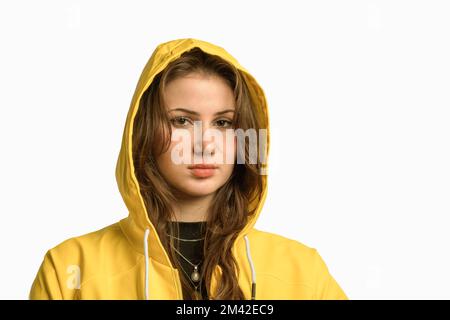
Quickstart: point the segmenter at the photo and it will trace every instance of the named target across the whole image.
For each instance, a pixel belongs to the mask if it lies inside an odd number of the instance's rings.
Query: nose
[[[208,121],[195,121],[194,124],[193,147],[193,153],[195,157],[202,157],[199,159],[203,159],[203,154],[208,155],[214,156],[216,151],[216,147],[214,141],[214,140],[211,136],[209,137],[205,136],[205,132],[209,129]]]

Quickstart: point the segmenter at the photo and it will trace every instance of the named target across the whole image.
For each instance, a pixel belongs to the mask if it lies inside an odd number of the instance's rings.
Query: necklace
[[[201,299],[202,294],[201,293],[201,289],[200,287],[200,292],[198,292],[199,283],[198,285],[194,284],[187,274],[185,270],[182,268],[181,268],[183,272],[186,276],[190,283],[193,285],[194,289],[194,295],[195,295],[197,299]]]
[[[192,281],[197,282],[200,280],[200,274],[198,270],[198,266],[199,266],[201,262],[197,263],[199,264],[194,264],[181,254],[176,248],[172,246],[173,249],[186,261],[192,266],[194,267],[194,271],[191,274],[190,279],[192,279]]]
[[[182,241],[191,242],[200,241],[205,239],[205,237],[198,239],[186,239],[178,238],[167,233],[168,236],[176,239]]]

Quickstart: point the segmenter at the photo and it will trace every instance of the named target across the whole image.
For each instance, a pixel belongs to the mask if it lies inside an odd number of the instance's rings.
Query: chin
[[[177,189],[181,191],[187,195],[195,197],[204,196],[214,193],[220,188],[220,185],[216,183],[218,182],[212,181],[205,181],[209,179],[195,179],[194,181],[190,181],[189,183],[182,186],[179,186]]]

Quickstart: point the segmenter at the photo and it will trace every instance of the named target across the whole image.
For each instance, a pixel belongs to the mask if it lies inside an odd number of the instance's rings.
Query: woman
[[[263,206],[267,192],[266,158],[269,148],[268,129],[268,110],[264,92],[255,79],[228,53],[222,48],[201,40],[189,38],[175,40],[160,44],[151,56],[140,77],[127,117],[116,172],[119,189],[129,211],[128,217],[101,230],[67,240],[47,252],[30,291],[30,299],[347,299],[346,295],[329,272],[326,265],[316,250],[296,241],[274,234],[258,230],[253,227]],[[237,134],[238,129],[249,134],[243,145]],[[251,151],[256,142],[258,148],[257,161],[253,161],[255,153]],[[207,131],[214,134],[208,139]]]

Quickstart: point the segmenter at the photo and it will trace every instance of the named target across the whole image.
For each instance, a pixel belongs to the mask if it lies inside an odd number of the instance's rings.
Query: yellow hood
[[[142,235],[146,229],[150,228],[150,255],[162,263],[170,265],[170,261],[159,239],[155,229],[148,217],[144,203],[139,190],[139,185],[135,176],[132,154],[132,136],[134,119],[138,109],[141,96],[150,85],[156,75],[164,69],[172,61],[178,58],[184,52],[197,47],[208,53],[219,56],[235,66],[239,70],[243,72],[244,78],[249,88],[254,104],[263,115],[268,123],[268,111],[266,99],[262,88],[246,69],[239,64],[237,60],[222,48],[207,42],[191,38],[168,41],[161,44],[157,47],[147,63],[138,82],[127,117],[119,156],[116,169],[116,178],[120,192],[129,211],[129,219],[123,222],[124,227],[135,242],[137,250],[142,251]],[[262,208],[267,194],[267,173],[263,178],[263,195],[255,213],[241,232],[239,237],[243,236],[254,226]],[[267,126],[267,154],[269,149],[269,130]],[[263,167],[267,167],[267,160]]]
[[[268,125],[268,110],[265,95],[261,87],[245,68],[240,65],[238,61],[222,48],[207,42],[191,38],[173,40],[160,44],[155,50],[146,65],[141,75],[134,93],[127,117],[120,151],[116,168],[116,178],[120,192],[129,211],[129,217],[121,222],[122,228],[131,240],[136,250],[143,253],[142,237],[149,228],[148,239],[149,246],[148,251],[149,257],[165,265],[172,267],[168,254],[162,245],[155,228],[148,217],[144,203],[134,171],[132,152],[132,136],[134,119],[139,107],[141,97],[145,91],[151,84],[155,76],[164,69],[172,61],[180,57],[182,53],[191,49],[197,47],[210,54],[219,56],[233,65],[242,72],[249,89],[254,104],[263,115]],[[254,225],[260,213],[267,194],[267,173],[263,178],[263,195],[255,213],[240,233],[238,239],[247,233]],[[269,149],[269,128],[267,128],[267,153]],[[267,167],[267,160],[263,167]]]
[[[132,135],[134,118],[137,112],[141,96],[151,83],[154,77],[172,61],[191,48],[198,47],[208,53],[221,57],[241,70],[255,105],[268,124],[269,119],[266,99],[263,91],[254,78],[228,53],[222,48],[207,42],[191,38],[175,40],[160,44],[153,53],[140,76],[127,116],[116,171],[118,187],[129,212],[127,217],[118,222],[97,231],[69,239],[48,250],[40,267],[30,292],[30,299],[183,299],[179,271],[173,267],[167,253],[162,245],[155,228],[149,220],[134,172],[132,153]],[[279,235],[261,231],[254,228],[267,195],[267,175],[264,175],[263,192],[260,202],[249,205],[257,210],[233,244],[232,253],[238,266],[238,283],[246,299],[348,299],[345,294],[329,272],[326,265],[317,251],[295,240],[288,239]],[[220,266],[213,275],[209,292],[214,295],[220,274]],[[269,130],[267,126],[267,154],[269,149]]]

